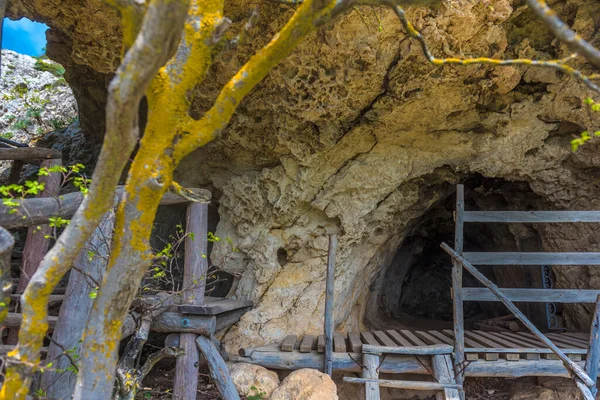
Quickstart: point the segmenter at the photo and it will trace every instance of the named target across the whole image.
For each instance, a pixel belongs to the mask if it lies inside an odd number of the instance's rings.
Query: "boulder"
[[[279,386],[280,382],[276,373],[261,366],[245,363],[229,363],[228,367],[233,381],[239,394],[244,396],[257,395],[260,393],[264,393],[262,398],[266,399],[270,398],[272,392]]]
[[[295,371],[285,378],[281,384],[272,394],[270,400],[338,400],[337,387],[331,378],[325,374],[313,369],[301,369]]]

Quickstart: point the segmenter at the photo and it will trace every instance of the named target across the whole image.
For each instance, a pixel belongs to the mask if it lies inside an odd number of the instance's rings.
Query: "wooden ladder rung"
[[[380,386],[393,388],[413,390],[434,390],[455,389],[459,389],[463,386],[457,384],[420,381],[392,380],[380,379],[372,379],[353,377],[344,377],[344,381],[350,383],[359,384],[374,383]]]

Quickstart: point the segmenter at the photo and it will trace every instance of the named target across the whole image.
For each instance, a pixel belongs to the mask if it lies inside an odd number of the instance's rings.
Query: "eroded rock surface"
[[[319,371],[312,369],[301,369],[293,372],[284,379],[281,384],[270,396],[270,400],[338,400],[337,389],[335,384],[329,376]]]
[[[432,66],[427,63],[418,44],[406,37],[390,10],[368,7],[351,10],[311,36],[265,79],[240,106],[228,129],[215,141],[186,158],[177,172],[176,181],[189,186],[211,186],[219,203],[217,236],[230,239],[214,243],[211,261],[237,277],[234,295],[254,300],[256,306],[225,334],[224,341],[232,353],[242,346],[261,345],[283,339],[286,334],[321,333],[328,231],[340,231],[336,268],[335,319],[338,330],[363,329],[364,313],[377,297],[381,275],[420,216],[453,193],[455,184],[473,176],[525,183],[546,207],[558,209],[600,209],[600,158],[597,143],[592,142],[577,153],[570,152],[570,140],[584,130],[600,128],[599,115],[592,113],[582,100],[591,93],[581,84],[556,72],[528,67]],[[519,0],[492,0],[488,1],[447,1],[435,9],[411,9],[408,14],[438,57],[463,56],[561,58],[570,54]],[[83,1],[64,1],[64,15],[58,16],[37,0],[20,0],[8,7],[10,16],[27,15],[51,24],[49,54],[70,59],[65,64],[80,105],[93,104],[88,111],[81,105],[82,123],[96,119],[101,133],[102,119],[97,116],[107,78],[118,62],[120,35],[114,12],[100,5],[83,7]],[[292,13],[290,6],[260,2],[261,17],[247,46],[220,55],[207,78],[195,94],[194,115],[201,115],[222,86],[256,49],[266,43]],[[569,227],[558,231],[539,228],[542,251],[595,250],[593,228]],[[551,6],[583,36],[597,41],[598,16],[591,1],[565,0]],[[575,272],[556,272],[557,286],[583,288],[600,282],[600,273],[583,268]],[[228,2],[226,13],[233,21],[232,32],[240,28],[257,2]],[[590,310],[581,306],[566,308],[567,323],[572,327],[585,326]],[[87,37],[97,41],[88,50],[84,45]],[[576,59],[575,64],[588,71],[588,67]]]
[[[280,382],[277,374],[261,366],[244,363],[229,363],[228,366],[231,377],[239,394],[245,396],[255,396],[262,395],[264,399],[269,399],[274,390],[279,386]]]

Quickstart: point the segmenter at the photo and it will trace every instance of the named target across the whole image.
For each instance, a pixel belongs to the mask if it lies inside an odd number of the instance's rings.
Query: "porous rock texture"
[[[380,277],[415,222],[434,205],[452,195],[456,184],[473,175],[526,183],[549,209],[600,209],[600,160],[598,144],[594,142],[572,154],[569,141],[585,129],[598,130],[600,119],[582,101],[591,94],[583,85],[554,71],[530,67],[430,66],[417,43],[408,38],[388,9],[361,7],[352,9],[310,36],[244,100],[225,132],[215,141],[186,158],[175,175],[178,183],[211,187],[219,204],[217,236],[230,239],[214,243],[210,261],[236,276],[235,296],[255,300],[255,307],[223,335],[228,350],[280,341],[286,334],[321,333],[323,319],[327,233],[338,232],[339,244],[336,263],[335,318],[337,330],[361,329],[368,304],[376,304]],[[408,10],[408,15],[439,57],[466,56],[560,58],[570,54],[519,0],[445,1],[440,6]],[[48,53],[63,63],[80,105],[83,123],[88,122],[105,99],[98,94],[118,62],[120,33],[114,13],[97,1],[64,0],[60,15],[38,0],[20,0],[9,3],[9,17],[26,15],[50,24]],[[289,6],[260,1],[227,2],[226,13],[233,21],[232,33],[241,28],[252,9],[260,6],[261,18],[251,31],[250,44],[220,54],[207,78],[194,95],[194,116],[207,110],[219,89],[253,53],[270,39],[293,13]],[[539,228],[542,250],[599,250],[593,227],[569,226],[562,229]],[[552,1],[553,8],[584,37],[599,41],[596,31],[599,20],[592,0]],[[593,269],[555,270],[558,287],[600,287],[600,274]],[[590,308],[575,306],[565,310],[570,327],[588,327]],[[582,61],[573,63],[590,72]],[[101,136],[100,124],[95,126],[97,136]],[[86,110],[88,100],[95,106]]]
[[[262,398],[269,399],[273,391],[279,386],[280,382],[278,376],[275,372],[267,370],[266,368],[256,365],[245,363],[229,363],[228,366],[231,378],[239,394],[246,396],[258,396],[262,393]]]

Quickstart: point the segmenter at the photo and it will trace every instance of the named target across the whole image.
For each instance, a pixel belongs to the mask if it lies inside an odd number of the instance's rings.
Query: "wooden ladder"
[[[463,390],[461,384],[457,384],[454,376],[451,355],[453,348],[448,345],[439,345],[404,347],[392,347],[362,344],[362,377],[344,377],[345,382],[360,384],[365,384],[365,400],[380,400],[380,387],[386,387],[413,390],[420,390],[437,391],[436,400],[460,400],[460,394]],[[426,381],[389,380],[379,379],[379,367],[386,354],[407,355],[418,357],[431,357],[431,372],[436,382]],[[425,366],[428,360],[423,360]]]

